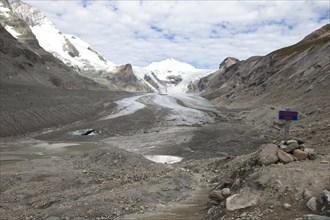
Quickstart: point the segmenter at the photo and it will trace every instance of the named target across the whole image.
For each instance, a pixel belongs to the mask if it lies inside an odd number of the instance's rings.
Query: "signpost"
[[[279,120],[285,120],[284,135],[284,140],[288,140],[289,138],[289,133],[290,125],[291,121],[295,121],[298,120],[298,112],[294,111],[292,111],[289,109],[285,110],[283,110],[279,111]]]

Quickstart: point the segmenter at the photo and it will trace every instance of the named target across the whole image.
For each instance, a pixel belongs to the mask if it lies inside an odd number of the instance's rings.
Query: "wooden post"
[[[285,122],[284,133],[284,140],[287,141],[289,140],[290,134],[290,125],[291,121],[286,120]]]

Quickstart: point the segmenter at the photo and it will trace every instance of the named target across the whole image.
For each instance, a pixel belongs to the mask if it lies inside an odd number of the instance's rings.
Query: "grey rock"
[[[310,198],[308,202],[306,204],[307,208],[314,212],[317,211],[317,198],[315,197],[311,197],[313,198]]]
[[[210,192],[208,197],[211,201],[212,200],[219,202],[223,201],[225,198],[222,193],[222,191],[212,190],[214,191]]]
[[[247,207],[256,206],[258,202],[258,196],[254,194],[250,193],[246,194],[235,194],[231,196],[226,199],[226,209],[230,211],[247,208]]]
[[[323,191],[324,195],[324,196],[328,203],[330,204],[330,191],[326,190]]]
[[[226,198],[230,196],[231,192],[229,188],[225,188],[223,189],[222,190],[222,195]]]
[[[315,149],[311,148],[304,148],[304,150],[306,153],[311,154],[315,152]]]
[[[303,220],[330,220],[330,217],[317,215],[311,214],[307,214],[309,215],[304,215],[303,218]]]
[[[303,195],[305,199],[309,199],[313,196],[311,192],[312,191],[310,191],[306,189],[305,188]]]
[[[289,210],[290,209],[292,205],[291,205],[288,203],[284,203],[283,205],[284,209]]]
[[[293,143],[298,143],[298,141],[293,139],[289,140],[286,142],[288,146],[289,145]]]
[[[314,152],[314,153],[309,154],[308,157],[309,160],[315,160],[317,157],[317,153]]]
[[[289,153],[293,152],[294,150],[299,148],[299,146],[298,142],[295,141],[290,143],[283,149],[284,152]]]
[[[274,183],[274,188],[279,191],[283,186],[282,182],[278,179],[276,179]]]

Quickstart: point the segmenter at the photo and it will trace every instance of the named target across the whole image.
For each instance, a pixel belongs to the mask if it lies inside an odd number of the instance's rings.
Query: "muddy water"
[[[37,159],[43,159],[55,157],[60,157],[61,155],[65,155],[84,152],[94,149],[105,148],[107,145],[100,143],[71,143],[51,142],[53,143],[45,142],[40,142],[36,143],[13,143],[0,146],[1,151],[0,158],[0,165],[10,164],[21,161],[27,161]]]

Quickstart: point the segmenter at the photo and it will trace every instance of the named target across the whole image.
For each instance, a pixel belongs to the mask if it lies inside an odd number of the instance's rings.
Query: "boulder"
[[[226,199],[226,209],[230,211],[247,208],[247,207],[256,206],[258,202],[258,196],[254,194],[250,193],[246,194],[235,194],[231,196]]]
[[[308,157],[308,153],[299,149],[297,149],[293,151],[293,155],[299,160],[304,160]]]
[[[288,140],[288,145],[286,145],[286,146],[283,150],[284,152],[289,153],[293,152],[294,150],[299,148],[299,146],[298,142],[293,140],[293,141],[289,143],[289,142]]]
[[[311,197],[313,198],[310,198],[308,202],[306,204],[307,208],[314,212],[317,211],[317,198],[315,197]]]
[[[330,204],[330,191],[326,190],[323,191],[324,195],[324,196],[327,202]]]
[[[264,145],[258,157],[258,161],[260,165],[268,165],[276,163],[278,160],[277,153],[278,149],[277,145],[273,144],[268,144]]]
[[[208,197],[211,201],[212,200],[219,202],[223,201],[225,198],[222,193],[222,191],[212,190],[214,191],[210,192]]]
[[[280,162],[281,162],[285,164],[289,163],[294,161],[294,158],[292,157],[293,156],[281,150],[278,150],[277,155],[278,158]]]

